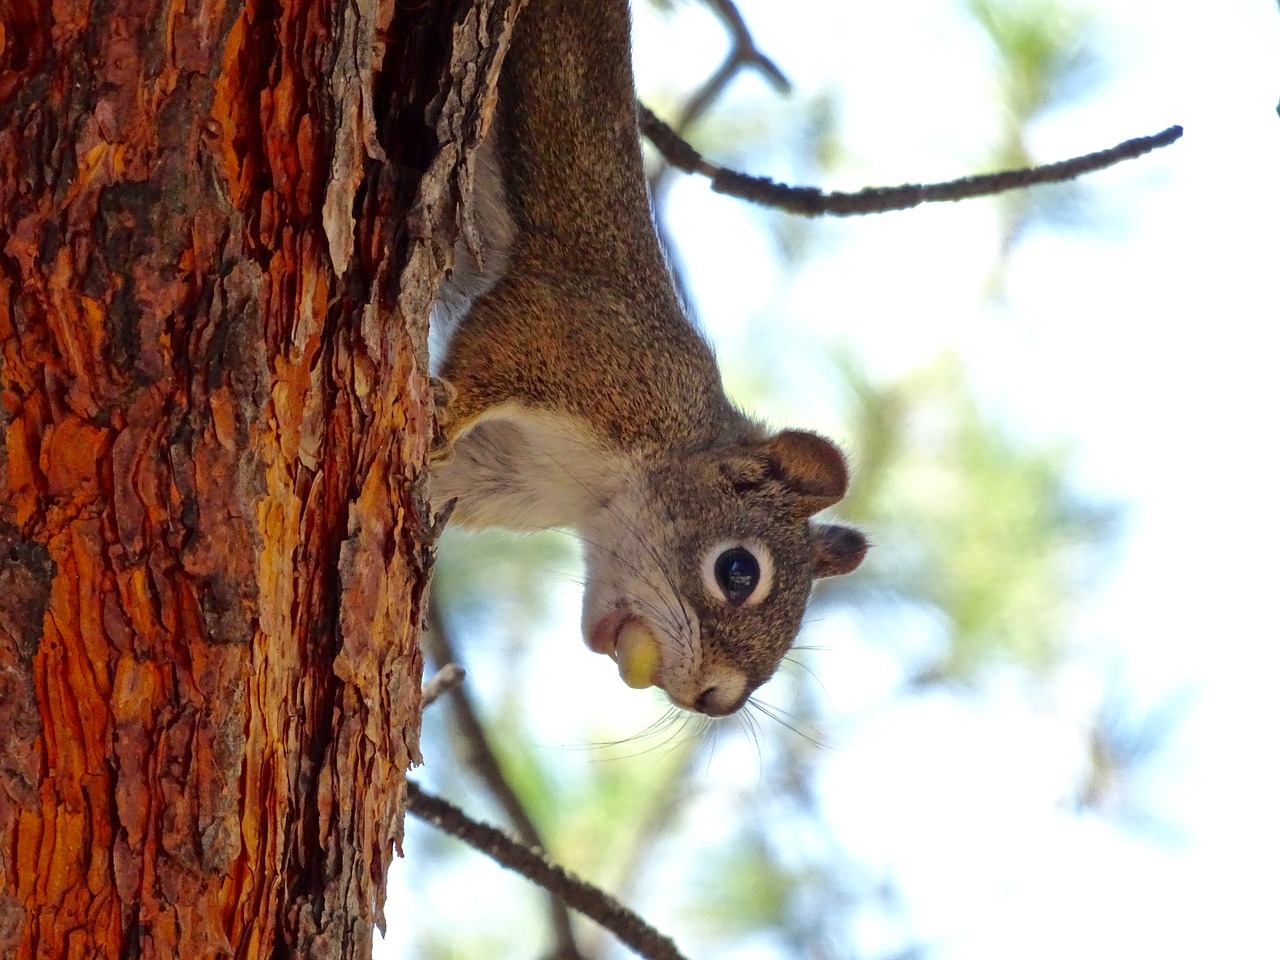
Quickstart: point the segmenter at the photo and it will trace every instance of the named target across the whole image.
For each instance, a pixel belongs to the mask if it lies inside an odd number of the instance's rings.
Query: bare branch
[[[729,29],[733,37],[735,51],[737,58],[746,65],[761,71],[777,90],[788,94],[792,88],[790,82],[774,62],[757,47],[743,18],[732,0],[706,0]]]
[[[1107,149],[1042,166],[972,176],[941,183],[875,187],[851,193],[822,191],[812,187],[797,187],[727,169],[711,163],[643,105],[639,104],[641,129],[668,162],[677,169],[707,176],[714,191],[805,216],[829,215],[846,216],[908,209],[927,202],[956,201],[1041,184],[1070,180],[1140,156],[1173,143],[1183,134],[1181,126],[1172,126],[1153,136],[1134,138]]]
[[[683,109],[675,126],[676,130],[682,133],[705,112],[739,71],[749,68],[758,70],[779,92],[790,93],[791,83],[773,61],[757,47],[744,20],[732,0],[705,0],[713,8],[731,34],[732,45],[728,54],[719,68],[703,85]]]
[[[539,850],[527,847],[492,826],[472,820],[456,807],[443,799],[423,791],[414,783],[408,782],[408,810],[549,891],[567,905],[610,930],[622,943],[649,960],[685,960],[673,941],[653,928],[636,914],[596,887],[576,877],[550,860]]]
[[[424,710],[442,696],[458,688],[466,676],[466,671],[455,662],[446,662],[437,672],[434,676],[423,685],[422,697]]]
[[[792,85],[772,59],[760,51],[733,0],[703,0],[717,14],[732,38],[730,50],[722,64],[685,105],[674,126],[680,136],[710,107],[740,70],[750,68],[758,70],[779,92],[789,93]],[[661,210],[661,199],[670,177],[671,166],[664,157],[664,162],[657,164],[648,179],[649,194],[653,197],[656,214],[655,225],[663,249],[670,251],[672,246]],[[682,272],[673,259],[669,266],[681,300],[689,307],[690,300]],[[639,110],[645,112],[643,104],[637,103]]]
[[[541,850],[545,845],[538,829],[503,772],[465,687],[456,687],[452,698],[453,712],[463,761],[481,780],[491,795],[500,804],[521,842]],[[580,960],[581,956],[565,905],[553,895],[548,903],[557,943],[556,955],[559,960]],[[427,650],[436,664],[452,665],[456,657],[434,599],[428,606],[429,623],[426,638]]]

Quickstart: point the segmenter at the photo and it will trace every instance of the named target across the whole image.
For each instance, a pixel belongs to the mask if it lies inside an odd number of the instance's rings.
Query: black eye
[[[759,564],[753,553],[742,547],[734,547],[723,552],[717,557],[714,567],[715,578],[728,603],[734,606],[739,606],[751,596],[759,582],[760,572]]]

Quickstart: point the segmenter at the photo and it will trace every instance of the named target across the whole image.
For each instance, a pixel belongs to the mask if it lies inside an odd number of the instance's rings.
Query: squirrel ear
[[[832,524],[815,524],[811,529],[811,551],[815,578],[820,578],[851,573],[861,564],[869,548],[869,543],[865,535],[855,528]]]
[[[801,516],[809,516],[839,501],[847,493],[848,475],[843,455],[831,442],[820,436],[806,431],[784,430],[763,444],[763,452],[769,463],[772,473],[792,492],[800,497],[799,510]]]

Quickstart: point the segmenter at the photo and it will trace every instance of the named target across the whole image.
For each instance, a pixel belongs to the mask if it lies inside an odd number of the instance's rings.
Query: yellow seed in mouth
[[[652,631],[640,621],[631,620],[623,628],[618,638],[616,653],[620,676],[629,687],[640,689],[652,686],[660,663],[660,647]]]

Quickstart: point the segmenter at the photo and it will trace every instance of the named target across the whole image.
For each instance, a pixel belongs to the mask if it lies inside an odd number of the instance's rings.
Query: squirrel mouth
[[[625,609],[619,609],[607,615],[592,627],[586,639],[588,647],[594,652],[611,656],[616,660],[616,649],[619,636],[627,622],[635,616]]]
[[[590,630],[587,640],[589,648],[595,652],[608,655],[617,663],[620,676],[628,686],[639,689],[654,686],[661,664],[661,649],[657,637],[644,619],[624,610],[618,610],[606,616]]]

